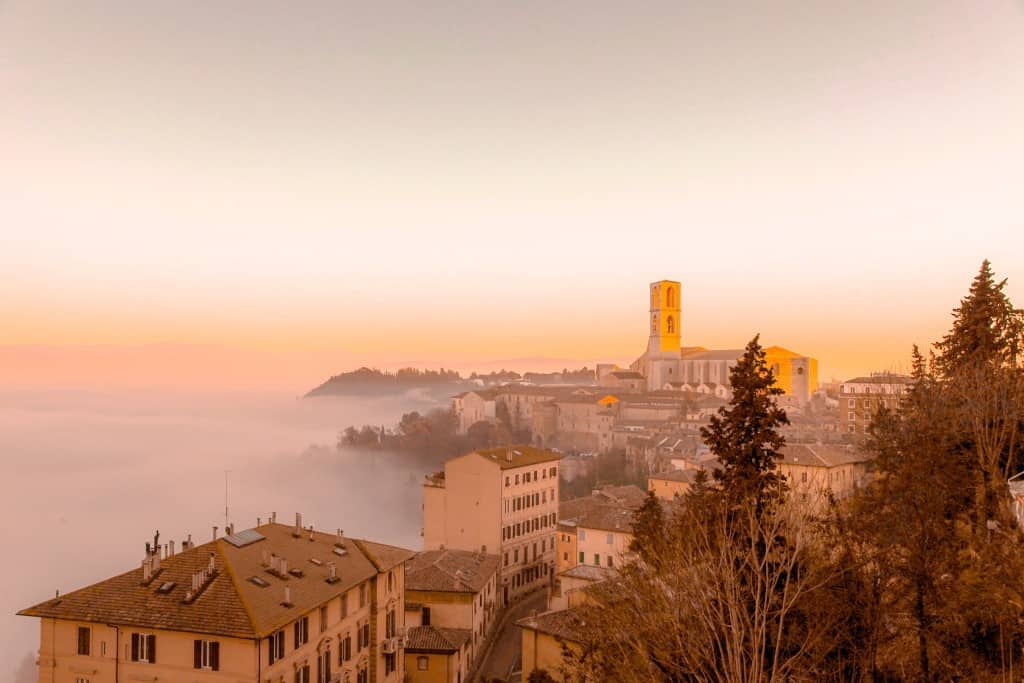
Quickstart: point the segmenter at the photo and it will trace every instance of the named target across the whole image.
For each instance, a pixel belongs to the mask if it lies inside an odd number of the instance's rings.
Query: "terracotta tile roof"
[[[255,529],[263,538],[243,547],[236,547],[222,538],[163,559],[160,572],[151,584],[143,587],[141,567],[23,610],[20,615],[43,617],[249,638],[266,636],[307,612],[376,575],[378,570],[362,548],[381,553],[380,548],[390,549],[397,558],[400,549],[344,538],[344,555],[335,554],[337,535],[318,532],[303,531],[296,539],[291,525],[267,524]],[[212,552],[216,575],[192,603],[183,602],[194,572],[206,566]],[[289,569],[301,570],[304,576],[289,575],[286,580],[272,575],[264,564],[264,553],[284,557]],[[339,582],[327,583],[328,563],[334,563]],[[292,607],[282,605],[285,585],[289,587]],[[168,593],[157,593],[158,586],[173,581],[175,585]],[[248,580],[255,575],[269,585],[261,587]]]
[[[681,351],[681,358],[684,360],[737,360],[744,355],[744,349],[711,350],[703,349],[697,350],[685,350]]]
[[[570,641],[580,643],[584,641],[586,630],[586,624],[580,612],[574,608],[564,610],[552,611],[539,614],[519,620],[515,623],[522,628],[529,629],[552,635],[564,641]]]
[[[433,652],[450,653],[459,651],[471,637],[472,633],[469,629],[446,628],[430,626],[416,626],[408,629],[408,642],[405,648],[407,652]]]
[[[858,377],[846,380],[842,384],[858,383],[881,384],[903,384],[908,385],[916,382],[912,376],[897,374],[879,374],[875,375]]]
[[[815,467],[833,467],[845,464],[866,462],[872,459],[869,455],[855,448],[816,444],[812,445],[794,444],[788,444],[783,447],[777,462]]]
[[[558,576],[594,582],[601,582],[617,574],[614,569],[583,564],[579,564],[565,571]]]
[[[565,528],[576,528],[597,529],[606,531],[631,532],[635,512],[643,503],[647,494],[636,486],[629,486],[608,487],[594,492],[590,495],[562,502],[559,507],[559,526]]]
[[[649,475],[648,479],[679,482],[683,482],[692,484],[696,479],[699,470],[695,469],[687,469],[685,470],[673,470],[656,474]]]
[[[410,550],[398,547],[360,539],[354,539],[354,542],[379,572],[386,572],[415,556],[415,552]]]
[[[474,451],[480,456],[499,464],[501,469],[509,469],[551,461],[557,461],[562,457],[560,453],[524,445],[512,445]]]
[[[428,551],[417,553],[406,565],[405,591],[432,591],[476,593],[483,589],[496,572],[499,564],[499,556],[462,550],[445,549]]]

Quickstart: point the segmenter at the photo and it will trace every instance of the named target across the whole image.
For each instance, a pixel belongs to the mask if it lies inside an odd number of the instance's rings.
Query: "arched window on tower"
[[[658,321],[657,314],[652,316],[651,331],[653,333],[658,333]]]
[[[668,334],[675,334],[675,326],[674,317],[670,315],[666,320],[666,328]]]
[[[668,287],[666,291],[666,307],[670,308],[674,308],[676,306],[675,299],[675,294],[674,287]]]

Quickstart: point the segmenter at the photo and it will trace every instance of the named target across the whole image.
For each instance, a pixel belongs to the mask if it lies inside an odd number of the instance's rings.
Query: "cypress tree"
[[[766,355],[756,335],[748,344],[743,355],[730,372],[730,381],[733,395],[729,404],[720,408],[717,415],[712,416],[709,426],[701,428],[701,437],[722,463],[722,470],[715,470],[715,477],[731,504],[752,497],[760,513],[770,497],[776,497],[784,491],[784,483],[776,470],[775,459],[785,442],[778,429],[789,422],[784,410],[777,406],[776,397],[784,393],[775,383],[775,377],[766,364]]]

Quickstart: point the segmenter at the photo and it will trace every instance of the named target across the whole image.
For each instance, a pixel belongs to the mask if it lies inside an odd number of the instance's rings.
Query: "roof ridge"
[[[221,543],[214,541],[214,546],[218,555],[225,566],[225,570],[232,582],[232,587],[240,602],[250,623],[253,633],[260,637],[264,635],[258,631],[258,626],[254,618],[251,606],[245,595],[245,592],[241,588],[237,575],[232,564],[226,555],[221,551]]]

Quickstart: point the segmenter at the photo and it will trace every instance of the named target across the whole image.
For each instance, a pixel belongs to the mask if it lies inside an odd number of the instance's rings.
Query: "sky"
[[[647,283],[662,278],[682,280],[683,344],[734,349],[753,336],[819,358],[822,379],[906,366],[910,347],[939,339],[983,258],[989,258],[1019,306],[1024,299],[1024,124],[1024,4],[1023,0],[805,2],[603,2],[163,3],[0,0],[0,371],[4,383],[262,384],[302,391],[353,364],[439,364],[466,369],[502,362],[537,365],[632,360],[647,344]]]

